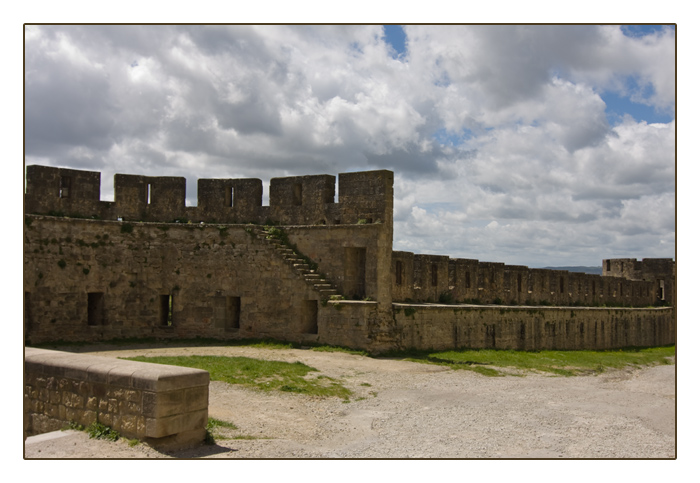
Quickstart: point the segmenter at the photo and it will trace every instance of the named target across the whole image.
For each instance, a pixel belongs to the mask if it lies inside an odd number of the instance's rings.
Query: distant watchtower
[[[657,301],[661,303],[667,303],[674,306],[676,297],[675,291],[676,265],[674,259],[644,259],[640,262],[635,258],[628,258],[626,259],[609,259],[603,260],[602,272],[603,276],[615,277],[619,277],[631,280],[640,280],[654,283]]]

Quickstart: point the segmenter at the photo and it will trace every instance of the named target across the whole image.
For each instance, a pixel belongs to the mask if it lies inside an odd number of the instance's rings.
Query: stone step
[[[321,295],[327,298],[339,294],[338,290],[334,288],[332,284],[320,275],[317,271],[312,269],[305,259],[300,257],[298,253],[287,245],[283,244],[279,239],[270,236],[269,231],[263,228],[252,228],[252,231],[257,237],[271,245],[281,258],[290,264],[295,271],[303,277],[306,282],[314,288]]]

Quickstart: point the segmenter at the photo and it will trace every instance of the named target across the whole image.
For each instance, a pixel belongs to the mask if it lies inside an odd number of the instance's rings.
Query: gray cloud
[[[407,53],[395,60],[379,26],[27,26],[25,32],[25,161],[103,171],[103,192],[108,198],[114,172],[187,176],[189,204],[193,202],[197,177],[270,177],[371,169],[393,169],[396,173],[395,248],[523,264],[589,264],[611,254],[671,257],[675,236],[675,122],[653,125],[626,118],[610,126],[602,93],[612,92],[667,112],[675,112],[675,30],[667,29],[643,38],[627,37],[615,26],[406,26]]]

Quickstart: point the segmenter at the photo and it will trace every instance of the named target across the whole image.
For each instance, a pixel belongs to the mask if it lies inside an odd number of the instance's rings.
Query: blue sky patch
[[[432,137],[441,145],[446,146],[456,147],[461,145],[465,142],[475,137],[473,132],[471,130],[464,128],[460,132],[449,131],[445,128],[441,128],[434,133]]]
[[[623,97],[615,93],[608,92],[600,96],[606,104],[606,116],[610,125],[615,125],[621,122],[625,114],[632,116],[637,122],[644,121],[648,123],[668,123],[673,120],[673,116],[665,113],[658,112],[651,106],[633,102],[627,97]]]
[[[384,39],[393,49],[392,57],[395,59],[399,59],[405,55],[406,49],[406,35],[402,26],[400,25],[384,25]]]
[[[641,97],[648,100],[654,93],[654,88],[650,85],[640,85],[636,78],[630,76],[626,81],[626,86],[627,94],[622,94],[608,91],[601,94],[601,98],[606,104],[606,114],[609,124],[614,125],[619,124],[626,113],[639,122],[644,121],[648,123],[666,123],[671,122],[674,118],[672,113],[658,111],[652,106],[639,102],[632,101],[633,97]]]
[[[637,38],[656,33],[662,30],[666,27],[674,28],[675,30],[675,25],[622,25],[621,29],[624,35]]]

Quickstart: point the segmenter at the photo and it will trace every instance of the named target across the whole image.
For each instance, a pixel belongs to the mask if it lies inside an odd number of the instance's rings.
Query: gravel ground
[[[123,357],[135,355],[207,354],[244,356],[305,363],[338,380],[355,393],[348,403],[336,398],[323,399],[288,393],[264,393],[215,381],[210,384],[209,416],[234,423],[239,429],[225,433],[233,439],[219,439],[216,444],[173,453],[161,453],[141,443],[131,448],[125,441],[108,442],[89,439],[85,433],[66,431],[31,437],[25,443],[25,458],[470,458],[675,458],[675,365],[611,371],[600,375],[561,377],[529,373],[525,376],[487,377],[469,371],[388,359],[374,359],[350,354],[291,349],[274,350],[245,347],[190,347],[184,348],[107,350],[91,353],[108,357]]]

